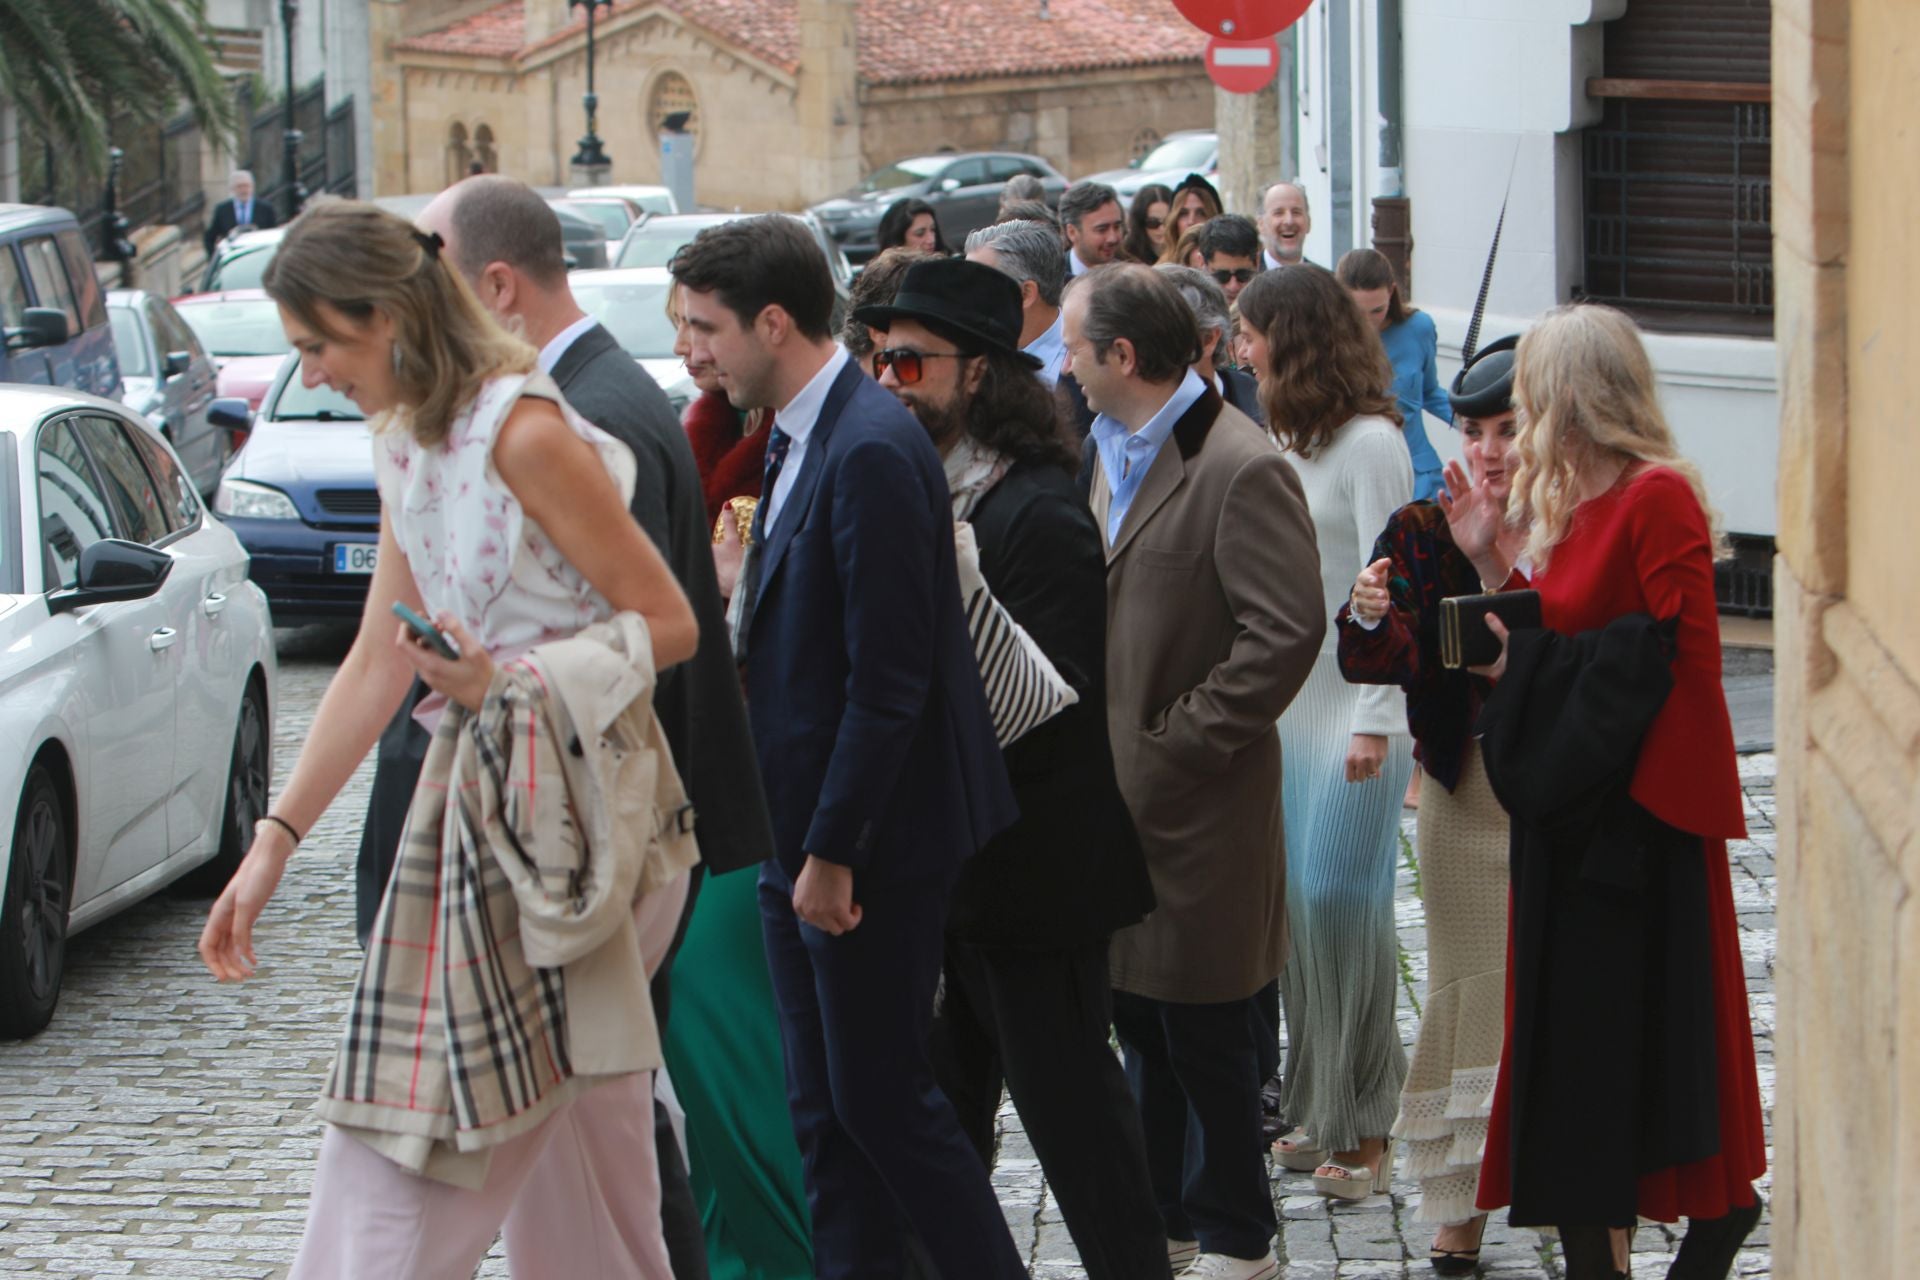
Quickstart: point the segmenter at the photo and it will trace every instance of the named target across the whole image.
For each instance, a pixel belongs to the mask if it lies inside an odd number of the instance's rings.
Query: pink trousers
[[[511,1274],[517,1278],[578,1277],[582,1280],[673,1280],[662,1231],[659,1180],[653,1121],[653,1072],[611,1080],[584,1092],[533,1130],[492,1149],[485,1186],[472,1191],[413,1174],[335,1126],[328,1126],[321,1145],[305,1231],[290,1280],[470,1280],[498,1234],[503,1238]],[[642,950],[654,972],[671,941],[685,895],[686,876],[670,887],[647,894],[635,908]]]

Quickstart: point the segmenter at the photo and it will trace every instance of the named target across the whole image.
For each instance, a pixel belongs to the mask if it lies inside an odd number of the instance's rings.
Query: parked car
[[[103,294],[76,219],[69,211],[55,207],[0,204],[0,377],[0,382],[30,383],[71,388],[111,398],[121,394],[120,375]]]
[[[233,448],[230,434],[212,424],[207,414],[217,394],[215,365],[198,338],[166,300],[143,290],[113,290],[107,294],[107,308],[123,385],[122,402],[147,419],[174,447],[198,493],[210,494]]]
[[[680,358],[673,354],[675,329],[665,310],[673,280],[667,269],[657,267],[576,272],[569,278],[572,292],[580,307],[606,327],[627,353],[636,359],[667,395],[679,414],[698,393]]]
[[[247,847],[269,794],[276,665],[266,601],[247,579],[247,554],[230,531],[207,515],[177,455],[139,416],[112,399],[41,387],[0,386],[0,724],[0,831],[7,839],[0,925],[0,1036],[30,1035],[48,1024],[58,1001],[69,937],[185,875],[206,892],[222,886]]]
[[[1082,180],[1106,183],[1116,189],[1124,206],[1130,206],[1135,193],[1146,185],[1157,183],[1173,189],[1191,173],[1199,173],[1217,184],[1219,149],[1218,134],[1212,130],[1186,130],[1172,133],[1128,167],[1096,173]]]
[[[671,189],[660,185],[615,184],[606,186],[572,188],[563,193],[570,198],[619,197],[636,205],[641,212],[651,214],[673,214],[692,210],[681,210]]]
[[[658,268],[667,266],[676,252],[706,228],[753,215],[741,212],[669,215],[650,215],[629,230],[614,261],[616,268]],[[837,333],[848,306],[853,272],[847,256],[819,219],[810,214],[787,214],[806,226],[827,259],[836,290],[833,324]]]
[[[285,234],[285,227],[236,234],[219,243],[209,257],[203,272],[198,292],[207,293],[259,288],[267,267]]]
[[[221,476],[213,508],[251,555],[251,578],[265,593],[276,626],[355,618],[361,613],[377,555],[380,501],[374,477],[371,439],[361,411],[345,396],[324,386],[308,388],[301,381],[298,354],[289,354],[253,421],[245,443]]]
[[[250,409],[257,409],[290,350],[276,303],[261,289],[236,289],[216,293],[191,295],[174,300],[173,306],[211,356],[218,371],[217,395],[244,399]]]
[[[1041,179],[1049,205],[1055,205],[1069,182],[1044,159],[1032,155],[996,152],[912,156],[875,171],[854,189],[810,207],[853,263],[863,263],[876,254],[878,225],[889,205],[908,196],[923,199],[933,207],[945,242],[956,251],[973,230],[992,223],[1005,182],[1027,173]]]
[[[548,203],[557,213],[570,214],[597,223],[601,228],[605,241],[606,264],[612,262],[628,229],[646,213],[640,206],[622,197],[594,195],[549,199]]]

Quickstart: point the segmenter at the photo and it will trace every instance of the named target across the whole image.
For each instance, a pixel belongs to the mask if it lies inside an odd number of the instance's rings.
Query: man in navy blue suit
[[[946,1280],[1014,1280],[1026,1277],[982,1164],[935,1081],[926,1050],[951,889],[962,863],[1017,816],[962,613],[947,485],[938,455],[910,412],[857,367],[829,336],[833,287],[826,260],[798,220],[772,214],[707,229],[671,263],[696,360],[709,359],[736,408],[774,408],[763,491],[737,596],[736,649],[745,666],[749,712],[773,821],[776,857],[762,868],[760,898],[768,958],[781,1020],[791,1108],[808,1184],[817,1275],[828,1280],[894,1280],[905,1273],[905,1238],[915,1233]]]

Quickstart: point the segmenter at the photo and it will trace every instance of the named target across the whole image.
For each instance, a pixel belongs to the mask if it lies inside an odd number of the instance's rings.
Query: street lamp
[[[283,136],[284,158],[284,185],[287,192],[286,221],[290,221],[297,215],[307,196],[299,175],[299,149],[304,135],[296,127],[294,71],[296,30],[298,11],[298,0],[280,0],[280,11],[284,35],[284,123]]]
[[[568,8],[582,7],[586,8],[586,44],[587,66],[586,92],[583,97],[587,133],[580,139],[579,148],[571,163],[575,167],[604,172],[611,165],[596,131],[597,96],[594,86],[595,54],[595,10],[599,7],[612,8],[612,0],[568,0]]]

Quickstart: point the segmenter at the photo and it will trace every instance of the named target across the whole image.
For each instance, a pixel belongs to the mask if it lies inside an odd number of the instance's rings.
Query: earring
[[[393,375],[397,378],[401,376],[402,354],[399,346],[396,341],[390,348]]]

